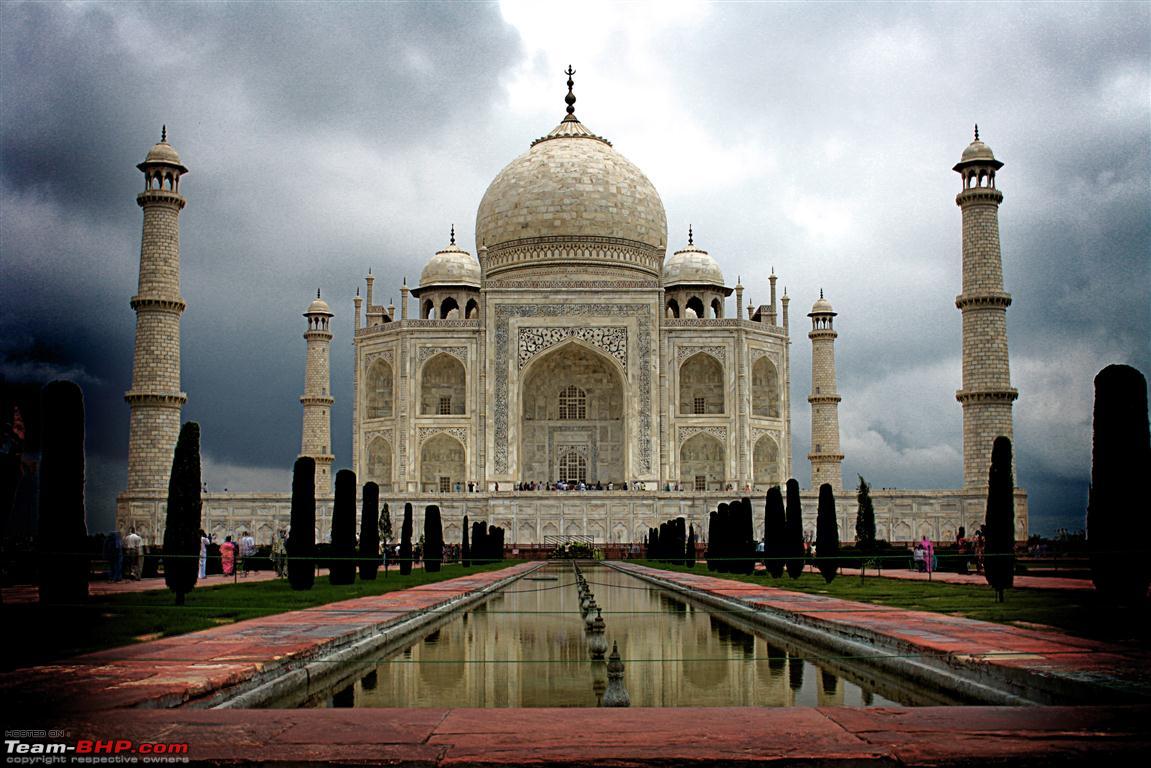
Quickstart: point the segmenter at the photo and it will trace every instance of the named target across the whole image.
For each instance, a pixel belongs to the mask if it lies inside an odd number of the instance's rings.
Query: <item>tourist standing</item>
[[[224,576],[232,576],[235,571],[236,546],[232,541],[232,537],[229,535],[220,547],[222,571]]]
[[[245,578],[248,574],[251,567],[251,560],[255,557],[256,549],[254,538],[245,530],[240,541],[240,553],[242,568],[242,573]]]
[[[129,534],[124,538],[124,555],[127,562],[128,570],[128,574],[127,578],[131,580],[140,580],[142,567],[142,538],[135,532],[134,528],[130,528]]]
[[[923,552],[923,559],[925,571],[930,574],[934,571],[934,557],[933,542],[924,534],[921,543],[921,548]]]
[[[209,543],[209,538],[204,530],[200,529],[199,533],[200,537],[199,568],[198,579],[206,579],[207,551]]]

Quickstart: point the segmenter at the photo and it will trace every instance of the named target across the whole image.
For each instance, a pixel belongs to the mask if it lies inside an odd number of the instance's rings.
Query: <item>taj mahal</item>
[[[650,526],[681,515],[701,530],[717,503],[745,495],[761,500],[768,489],[796,476],[804,487],[805,528],[813,531],[818,487],[829,482],[837,492],[841,539],[851,541],[855,517],[853,482],[843,486],[835,358],[837,312],[817,288],[810,311],[795,318],[770,266],[768,303],[744,305],[744,289],[689,231],[670,236],[660,195],[641,170],[576,117],[573,73],[569,67],[565,117],[496,175],[477,206],[474,253],[457,244],[453,227],[444,246],[427,260],[417,285],[401,284],[399,306],[376,303],[376,276],[368,274],[352,305],[355,349],[354,391],[330,390],[331,308],[318,291],[305,311],[301,455],[316,459],[317,540],[329,537],[333,469],[348,465],[360,484],[374,481],[393,508],[412,501],[419,531],[425,503],[441,506],[446,541],[459,540],[463,515],[504,527],[509,547],[532,549],[572,536],[606,546],[640,542]],[[977,133],[953,169],[960,175],[963,281],[956,303],[963,320],[963,369],[957,397],[963,410],[964,487],[944,490],[873,490],[878,536],[898,543],[920,537],[950,542],[962,525],[972,532],[983,522],[991,444],[997,435],[1012,436],[1012,404],[1006,326],[1010,296],[1003,287],[998,229],[997,159]],[[117,500],[117,528],[134,527],[149,544],[162,541],[168,476],[184,403],[180,374],[179,214],[185,204],[180,178],[188,171],[164,135],[139,166],[145,179],[138,293],[130,300],[137,317],[133,383],[126,397],[131,408],[128,487]],[[203,527],[219,537],[249,529],[261,544],[289,523],[288,483],[280,493],[211,492],[204,497]],[[811,444],[804,471],[791,453],[790,347],[794,321],[806,332],[812,347]],[[331,442],[331,408],[337,397],[353,402],[352,456],[336,457]],[[1027,494],[1016,490],[1017,539],[1027,535]]]

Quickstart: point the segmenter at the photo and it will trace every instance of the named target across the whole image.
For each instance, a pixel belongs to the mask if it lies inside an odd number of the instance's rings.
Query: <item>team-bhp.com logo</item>
[[[23,738],[5,738],[5,753],[8,764],[122,764],[145,763],[186,763],[189,746],[187,742],[140,742],[129,739],[80,739],[72,743],[65,741],[30,741]],[[49,738],[58,733],[42,734]]]

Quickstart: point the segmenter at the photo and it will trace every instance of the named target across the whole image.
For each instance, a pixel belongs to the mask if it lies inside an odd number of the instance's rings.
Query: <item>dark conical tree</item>
[[[405,503],[403,520],[401,528],[401,536],[399,556],[399,574],[405,576],[410,574],[413,566],[412,536],[413,530],[412,509],[411,502]]]
[[[715,538],[712,545],[716,561],[716,571],[722,573],[731,572],[731,561],[730,534],[731,528],[729,503],[722,502],[717,505]]]
[[[715,551],[716,541],[719,526],[718,521],[718,511],[714,510],[709,513],[708,534],[707,547],[705,551],[706,566],[709,571],[717,571],[716,563],[718,556]]]
[[[496,527],[493,539],[493,546],[492,557],[493,561],[501,561],[504,559],[505,537],[505,530],[501,527]]]
[[[360,538],[359,543],[359,574],[361,580],[373,580],[377,579],[380,556],[379,521],[378,507],[379,503],[379,485],[373,482],[369,482],[363,486]]]
[[[756,539],[754,531],[754,515],[750,497],[744,497],[737,503],[733,502],[733,507],[739,511],[736,519],[738,542],[741,558],[738,562],[738,573],[753,574],[755,569],[756,547]]]
[[[685,565],[690,568],[694,568],[696,561],[696,537],[693,525],[689,525],[689,531],[686,543],[686,552]]]
[[[482,521],[477,521],[472,523],[472,559],[475,564],[483,564],[486,560],[487,555],[486,530],[486,524]]]
[[[469,538],[469,516],[465,514],[463,518],[462,532],[461,557],[461,561],[462,567],[467,568],[471,566],[471,550]]]
[[[168,488],[165,530],[163,544],[163,560],[166,586],[174,593],[176,605],[185,605],[185,595],[193,590],[198,578],[202,503],[201,492],[200,428],[196,422],[187,422],[182,425],[176,445]]]
[[[787,553],[785,542],[785,516],[783,496],[779,486],[773,486],[767,493],[765,508],[765,565],[768,573],[774,578],[782,577],[785,567],[785,557]]]
[[[665,522],[659,524],[657,538],[658,545],[657,550],[657,559],[662,562],[666,562],[670,559],[672,547],[671,542],[672,538],[669,523]]]
[[[443,538],[441,517],[438,505],[426,505],[424,520],[424,532],[425,546],[424,550],[425,572],[440,572],[443,558]]]
[[[1004,602],[1004,590],[1013,587],[1014,561],[1014,489],[1011,440],[1004,436],[996,437],[993,444],[988,486],[988,496],[986,512],[985,573],[987,581],[995,591],[997,602]]]
[[[827,584],[835,578],[838,568],[839,546],[838,524],[833,490],[831,484],[825,483],[820,486],[819,493],[816,532],[816,559],[817,565]]]
[[[687,542],[688,536],[686,519],[682,517],[678,517],[675,521],[675,531],[676,535],[674,561],[679,565],[685,565],[687,554]]]
[[[314,584],[315,575],[315,460],[310,457],[299,457],[294,464],[293,473],[289,536],[286,542],[289,582],[293,590],[310,590]]]
[[[876,529],[874,507],[870,495],[870,486],[860,474],[858,478],[859,482],[857,489],[857,515],[855,529],[855,540],[858,547],[865,551],[873,551],[876,545]]]
[[[331,564],[329,570],[329,580],[331,585],[346,585],[355,583],[356,565],[356,527],[355,502],[356,480],[355,473],[347,469],[337,471],[335,482],[335,494],[332,517],[331,544]]]
[[[390,515],[389,505],[385,502],[380,514],[378,527],[379,533],[379,541],[383,549],[383,558],[385,577],[387,576],[389,566],[393,559],[393,551],[391,546],[394,536]]]
[[[85,602],[88,596],[87,533],[85,519],[85,464],[84,403],[81,388],[71,381],[52,381],[41,390],[42,433],[39,490],[39,529],[40,575],[39,598],[42,603],[62,604]]]
[[[798,482],[794,479],[788,479],[786,486],[786,511],[784,539],[785,543],[786,569],[790,578],[795,579],[801,575],[804,565],[802,508]]]
[[[1145,600],[1151,576],[1151,557],[1147,536],[1136,534],[1144,525],[1146,505],[1142,483],[1151,464],[1151,438],[1149,432],[1147,383],[1142,373],[1127,365],[1110,365],[1095,377],[1095,390],[1091,484],[1087,517],[1087,533],[1093,581],[1100,594],[1113,601],[1136,604]]]

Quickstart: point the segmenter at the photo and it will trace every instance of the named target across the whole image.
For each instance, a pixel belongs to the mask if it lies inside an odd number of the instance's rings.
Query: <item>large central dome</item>
[[[569,109],[569,115],[549,134],[533,142],[530,149],[507,165],[490,184],[477,211],[476,230],[477,246],[487,277],[530,277],[543,271],[556,278],[604,278],[606,269],[615,277],[659,277],[667,240],[666,214],[660,197],[648,178],[632,163],[613,149],[610,142],[588,131]]]

